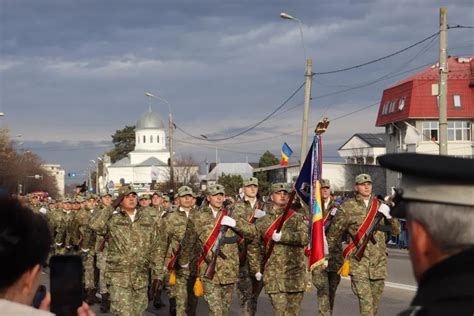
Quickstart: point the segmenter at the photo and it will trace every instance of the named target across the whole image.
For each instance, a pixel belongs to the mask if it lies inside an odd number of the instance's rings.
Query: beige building
[[[58,191],[58,195],[63,198],[65,191],[65,170],[61,169],[61,166],[58,164],[41,164],[42,168],[46,170],[49,174],[55,178],[56,180]]]

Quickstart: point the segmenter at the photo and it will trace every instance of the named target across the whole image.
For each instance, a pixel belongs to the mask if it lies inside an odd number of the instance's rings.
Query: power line
[[[439,35],[439,31],[435,33],[409,46],[390,54],[370,61],[360,64],[353,66],[335,70],[322,72],[316,72],[312,74],[314,75],[321,75],[332,74],[351,70],[363,67],[389,58],[399,54],[408,50],[418,45]]]
[[[464,26],[460,25],[450,26],[448,24],[447,29],[474,29],[474,26]]]
[[[243,130],[231,136],[219,138],[209,138],[204,135],[201,136],[203,137],[198,137],[191,134],[187,132],[186,131],[175,124],[176,128],[178,129],[185,134],[191,137],[196,139],[203,140],[204,136],[205,140],[210,142],[227,140],[230,139],[237,137],[254,129],[260,125],[271,117],[288,103],[305,85],[305,82],[303,82],[287,99],[274,110],[269,114],[261,120],[254,124],[249,126]]]

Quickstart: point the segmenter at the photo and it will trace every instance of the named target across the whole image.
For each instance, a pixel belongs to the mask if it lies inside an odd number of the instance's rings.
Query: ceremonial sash
[[[254,223],[255,221],[255,216],[254,218],[255,212],[257,209],[261,209],[260,206],[260,202],[258,201],[257,200],[253,209],[253,211],[250,218],[247,220],[251,223]]]
[[[171,257],[167,266],[168,271],[172,271],[175,264],[176,258],[176,252],[173,250],[172,249],[173,255]]]
[[[264,238],[264,245],[266,249],[268,245],[272,238],[273,233],[279,225],[279,224],[282,219],[282,215],[281,215],[276,218],[276,219],[269,227],[265,233]],[[283,218],[284,223],[289,219],[295,214],[295,211],[294,211],[290,209],[287,213],[284,219]]]
[[[217,220],[215,225],[205,243],[204,243],[202,255],[198,258],[198,270],[205,259],[211,250],[218,237],[221,226],[221,222],[223,218],[223,217],[227,215],[227,210],[223,209]]]
[[[356,247],[356,244],[360,244],[359,243],[373,222],[376,216],[379,205],[379,200],[375,197],[373,197],[371,201],[370,208],[364,221],[360,227],[357,232],[354,240],[344,249],[343,254],[343,258],[347,258]]]

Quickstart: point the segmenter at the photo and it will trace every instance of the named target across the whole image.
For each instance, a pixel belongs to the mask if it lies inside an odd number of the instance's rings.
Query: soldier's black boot
[[[96,303],[95,291],[92,289],[87,289],[86,292],[86,298],[85,300],[87,304],[92,305]]]
[[[162,300],[161,295],[162,293],[162,289],[158,289],[154,295],[153,306],[158,309],[165,306],[165,305]]]
[[[174,298],[170,298],[169,301],[170,305],[169,310],[169,315],[172,316],[176,316],[176,299]]]
[[[100,308],[101,313],[108,313],[110,309],[110,303],[109,294],[107,293],[103,293],[102,296]]]

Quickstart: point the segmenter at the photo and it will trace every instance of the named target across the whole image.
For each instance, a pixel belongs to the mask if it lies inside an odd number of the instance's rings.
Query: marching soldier
[[[30,199],[28,207],[34,211],[32,212],[39,213],[42,206],[40,202],[39,203],[39,199],[38,195],[34,194],[33,193],[30,197]]]
[[[80,209],[76,214],[72,224],[76,226],[76,229],[79,233],[79,239],[78,246],[80,249],[81,257],[83,258],[84,272],[84,282],[86,297],[86,301],[90,306],[98,302],[96,298],[95,274],[96,268],[95,264],[96,258],[95,245],[96,247],[96,234],[90,229],[90,219],[93,218],[94,214],[98,212],[96,209],[96,198],[93,194],[86,197],[85,204],[85,208]]]
[[[56,235],[55,240],[56,250],[56,254],[63,255],[68,253],[70,249],[66,247],[67,241],[67,232],[70,222],[75,214],[72,211],[72,202],[70,198],[65,198],[63,205],[63,209],[58,217],[58,222]]]
[[[300,307],[303,298],[306,285],[306,274],[304,249],[308,243],[308,228],[303,215],[289,209],[281,231],[277,233],[276,228],[282,219],[283,211],[289,200],[289,186],[284,183],[276,183],[271,186],[271,196],[272,208],[267,209],[264,217],[257,219],[256,223],[257,237],[249,246],[249,257],[250,269],[258,281],[262,281],[266,292],[269,296],[276,315],[299,315]],[[269,256],[265,268],[263,276],[261,270],[264,259],[262,257],[262,245],[265,250],[265,255]],[[275,243],[272,254],[266,254],[270,239]]]
[[[418,282],[417,293],[409,308],[399,315],[472,315],[474,310],[474,171],[474,160],[444,156],[406,153],[402,154],[390,154],[379,157],[380,166],[402,173],[401,189],[396,189],[393,199],[395,204],[390,213],[393,217],[406,218],[409,237],[409,251],[415,277]]]
[[[372,180],[369,174],[361,174],[355,177],[355,186],[356,196],[344,202],[336,214],[327,237],[330,255],[337,255],[338,251],[333,247],[337,247],[343,233],[348,232],[353,242],[344,249],[345,261],[340,274],[349,274],[351,278],[351,284],[353,292],[359,299],[360,315],[373,315],[377,313],[378,306],[384,287],[384,281],[387,276],[387,260],[385,238],[385,232],[389,232],[393,235],[398,235],[400,231],[400,224],[398,220],[392,218],[389,213],[389,207],[377,198],[372,192]],[[373,236],[375,243],[369,242],[360,261],[353,257],[354,252],[379,213],[389,226],[388,231],[382,226]]]
[[[159,231],[159,238],[157,256],[156,261],[159,266],[158,270],[162,273],[157,277],[159,281],[166,280],[165,275],[168,272],[173,274],[171,283],[175,283],[171,286],[170,309],[170,315],[196,315],[197,298],[194,294],[193,289],[197,274],[197,258],[200,253],[196,251],[190,256],[191,260],[188,269],[177,269],[177,260],[182,250],[182,246],[187,224],[188,218],[198,211],[193,204],[195,194],[191,188],[187,186],[183,186],[179,188],[177,193],[180,200],[180,206],[167,213],[161,220]],[[172,255],[167,265],[164,265],[170,251]]]
[[[237,284],[237,291],[240,303],[240,315],[255,315],[257,306],[257,298],[253,292],[253,289],[257,287],[255,276],[250,274],[249,269],[247,255],[247,250],[248,244],[252,241],[246,240],[239,244],[239,257],[240,261],[239,280]],[[264,216],[263,203],[257,199],[258,187],[258,178],[252,177],[243,181],[243,200],[238,201],[234,204],[233,215],[234,218],[241,218],[254,225],[255,220]]]
[[[156,245],[156,226],[154,220],[147,214],[137,209],[137,197],[135,192],[129,188],[125,189],[114,202],[114,206],[119,206],[115,211],[113,207],[102,210],[91,223],[91,228],[101,236],[108,236],[106,278],[109,283],[109,287],[112,312],[118,315],[142,315],[148,305],[147,295],[148,271],[152,264],[152,252]]]
[[[154,192],[151,198],[151,207],[150,212],[152,217],[156,220],[158,220],[158,218],[160,218],[162,211],[162,201],[163,203],[162,193],[158,191],[157,191],[155,192]]]
[[[99,292],[101,296],[101,303],[100,310],[103,314],[109,312],[110,308],[110,299],[105,276],[106,269],[107,247],[107,236],[103,236],[96,234],[96,243],[95,247],[96,255],[96,265],[99,272],[99,281],[98,279]],[[108,212],[110,213],[114,210],[111,210],[112,206],[112,194],[105,192],[101,193],[100,200],[100,205],[96,213],[95,211],[89,223],[90,225],[101,212]]]
[[[250,240],[254,238],[255,234],[254,226],[239,218],[235,219],[229,216],[228,210],[223,207],[225,191],[222,185],[217,184],[209,186],[207,196],[209,205],[204,207],[198,212],[192,213],[187,222],[186,231],[182,246],[182,252],[179,258],[179,264],[183,267],[188,267],[192,261],[194,253],[198,250],[201,254],[198,260],[198,271],[199,277],[196,285],[198,288],[202,279],[204,293],[204,297],[208,304],[210,309],[210,315],[227,315],[230,307],[233,291],[235,284],[239,279],[239,252],[238,245],[239,235]],[[216,262],[213,279],[202,277],[205,273],[208,266],[207,262],[211,262],[213,255]],[[226,237],[233,241],[224,242],[220,248],[220,252],[214,254],[212,251],[213,245],[217,242],[225,240]],[[232,229],[226,231],[225,235],[221,235],[221,226],[226,226]]]
[[[333,310],[336,291],[341,278],[338,272],[341,267],[343,262],[342,251],[342,242],[338,241],[331,249],[335,252],[329,256],[328,264],[326,268],[319,266],[312,271],[312,277],[313,283],[317,290],[319,315],[331,315]],[[323,219],[325,234],[327,235],[330,229],[335,216],[339,207],[339,205],[331,195],[330,182],[328,179],[321,179],[321,195],[322,203]]]

